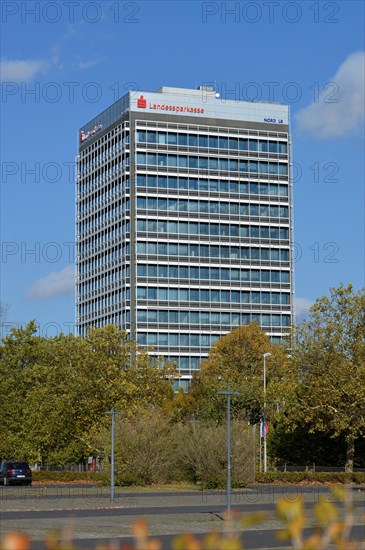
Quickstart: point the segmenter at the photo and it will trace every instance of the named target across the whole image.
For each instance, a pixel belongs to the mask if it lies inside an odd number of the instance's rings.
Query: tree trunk
[[[346,438],[346,442],[347,446],[346,451],[346,455],[345,472],[353,472],[354,450],[355,452],[355,439],[353,435],[348,435]]]

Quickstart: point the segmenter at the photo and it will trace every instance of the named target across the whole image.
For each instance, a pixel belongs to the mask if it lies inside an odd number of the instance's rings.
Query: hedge
[[[345,483],[365,484],[365,472],[356,472],[352,473],[338,472],[268,472],[266,473],[256,473],[255,480],[256,483],[273,483],[277,482],[288,483],[299,483],[303,482],[312,483]],[[95,472],[48,471],[34,471],[33,476],[33,482],[56,482],[60,483],[81,482],[96,483],[106,485],[110,484],[110,479],[107,473]],[[134,485],[136,480],[120,479],[118,484],[123,485]]]
[[[365,483],[365,472],[318,472],[314,473],[309,471],[303,472],[278,472],[256,473],[255,478],[255,483],[272,483],[276,482],[295,483],[305,482],[324,483],[350,483],[361,484]]]
[[[107,483],[108,479],[107,478],[108,476],[100,472],[94,472],[52,471],[48,471],[43,470],[39,471],[33,471],[33,482],[64,482],[66,483],[79,481],[80,482],[86,481],[90,483]]]

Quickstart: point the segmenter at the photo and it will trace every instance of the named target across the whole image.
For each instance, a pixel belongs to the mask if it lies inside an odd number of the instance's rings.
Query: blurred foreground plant
[[[299,550],[324,550],[328,549],[345,550],[360,550],[364,548],[365,538],[362,541],[351,539],[351,531],[354,511],[351,491],[343,487],[335,487],[331,489],[332,496],[343,504],[342,507],[321,496],[311,510],[313,521],[309,522],[304,507],[304,500],[301,496],[293,502],[283,497],[279,499],[276,505],[275,517],[282,522],[282,528],[278,530],[277,537],[279,541],[285,541],[292,548]],[[244,515],[234,510],[226,519],[223,532],[212,532],[200,538],[190,532],[176,536],[172,543],[172,550],[243,550],[244,546],[241,537],[242,530],[248,527],[252,527],[272,518],[267,513],[256,512]],[[132,529],[134,545],[113,540],[106,544],[96,545],[94,550],[162,550],[162,541],[157,538],[148,538],[148,521],[144,518],[139,518],[134,523]],[[77,543],[72,541],[72,526],[68,525],[63,532],[52,531],[44,542],[44,550],[77,550]],[[19,532],[8,532],[0,543],[0,550],[31,550],[31,539],[26,534]],[[305,532],[309,528],[313,528],[308,537]]]

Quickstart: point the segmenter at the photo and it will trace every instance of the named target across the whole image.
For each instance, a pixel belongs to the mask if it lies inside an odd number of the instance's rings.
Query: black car
[[[27,462],[15,461],[6,461],[1,464],[0,469],[0,484],[1,482],[5,485],[16,484],[20,484],[31,485],[32,481],[32,472]]]

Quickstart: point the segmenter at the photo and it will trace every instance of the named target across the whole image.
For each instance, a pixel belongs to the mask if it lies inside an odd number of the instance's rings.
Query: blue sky
[[[41,333],[50,335],[60,331],[68,332],[74,321],[74,194],[73,165],[77,149],[78,129],[130,89],[155,90],[162,85],[193,88],[205,83],[214,83],[223,98],[276,101],[291,105],[294,172],[295,268],[297,312],[300,318],[317,297],[329,293],[329,287],[352,283],[357,290],[364,286],[364,5],[362,1],[331,2],[169,2],[149,1],[17,2],[4,0],[1,4],[2,38],[1,52],[2,110],[1,144],[2,162],[1,200],[1,301],[8,305],[7,325],[25,323],[34,318],[39,322]]]

